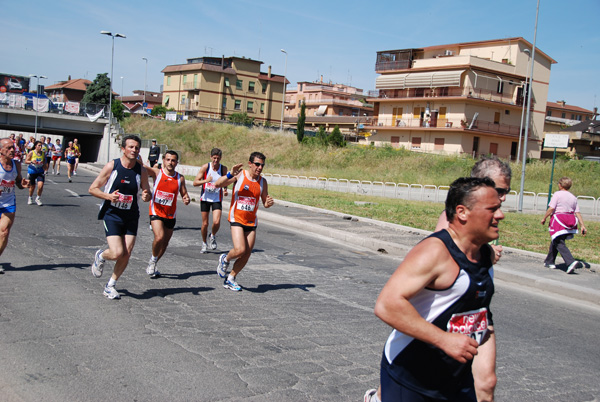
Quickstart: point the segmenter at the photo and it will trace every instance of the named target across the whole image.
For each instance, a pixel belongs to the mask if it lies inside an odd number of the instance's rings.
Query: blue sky
[[[314,81],[323,75],[325,81],[354,85],[365,90],[374,89],[376,75],[374,70],[376,51],[428,46],[520,36],[533,43],[537,0],[504,0],[500,1],[434,0],[427,2],[382,1],[374,2],[348,0],[342,1],[230,0],[225,2],[180,0],[171,2],[147,0],[89,2],[80,0],[44,1],[21,1],[0,0],[3,13],[3,54],[0,72],[20,75],[39,74],[48,76],[40,82],[49,85],[69,77],[94,79],[98,73],[110,72],[111,38],[100,34],[101,30],[123,33],[127,39],[115,39],[114,91],[129,94],[135,89],[143,89],[146,65],[142,58],[148,58],[147,86],[149,91],[158,91],[163,81],[161,71],[166,65],[185,63],[187,58],[203,56],[242,56],[263,61],[263,72],[270,64],[276,74],[284,74],[285,56],[280,49],[288,51],[287,76],[293,87],[297,81]],[[593,19],[600,14],[600,0],[540,0],[537,47],[558,61],[552,68],[548,101],[564,100],[570,104],[590,109],[600,104],[600,33]]]

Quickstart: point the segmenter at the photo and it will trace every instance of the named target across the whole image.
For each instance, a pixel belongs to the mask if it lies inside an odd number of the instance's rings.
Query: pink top
[[[554,209],[554,213],[575,213],[580,211],[578,206],[577,199],[573,194],[568,191],[564,190],[560,190],[554,193],[548,206]]]

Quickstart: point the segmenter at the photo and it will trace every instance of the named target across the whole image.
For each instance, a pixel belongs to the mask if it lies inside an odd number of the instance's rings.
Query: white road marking
[[[75,197],[80,198],[80,195],[73,191],[68,189],[65,189],[65,191],[66,191],[71,194],[71,195]]]

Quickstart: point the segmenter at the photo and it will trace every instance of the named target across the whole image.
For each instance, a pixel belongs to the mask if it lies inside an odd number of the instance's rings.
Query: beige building
[[[600,156],[600,136],[597,129],[598,123],[595,119],[597,115],[597,108],[593,111],[576,106],[567,104],[564,100],[555,102],[547,102],[545,119],[544,134],[569,134],[569,147],[565,149],[557,148],[557,155],[566,153],[573,157]],[[554,153],[554,148],[548,148],[544,147],[542,151],[542,158],[552,158]]]
[[[377,98],[367,99],[374,104],[374,121],[365,127],[366,142],[376,145],[388,144],[421,152],[452,154],[469,154],[476,157],[482,154],[493,154],[503,158],[515,159],[518,151],[521,118],[526,98],[525,82],[532,49],[532,44],[520,37],[504,39],[377,52],[376,72],[381,74],[376,80]],[[536,48],[532,89],[531,128],[528,135],[527,153],[529,157],[540,158],[551,66],[557,62]]]
[[[259,71],[263,62],[250,59],[237,57],[200,57],[188,59],[186,64],[170,65],[164,68],[163,103],[165,107],[175,109],[180,115],[185,116],[225,119],[235,113],[241,113],[245,112],[259,124],[279,124],[283,105],[284,77],[279,75],[272,74],[270,65],[267,73]]]

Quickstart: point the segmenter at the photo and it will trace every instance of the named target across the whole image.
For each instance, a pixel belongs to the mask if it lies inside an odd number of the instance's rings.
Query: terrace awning
[[[418,73],[388,74],[377,77],[376,82],[376,89],[394,89],[417,88],[430,88],[460,86],[461,76],[465,70],[458,70],[456,71],[422,72]]]

